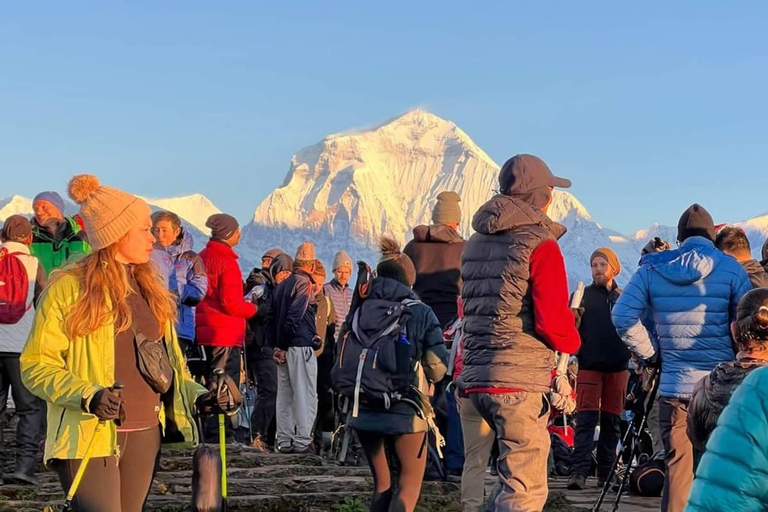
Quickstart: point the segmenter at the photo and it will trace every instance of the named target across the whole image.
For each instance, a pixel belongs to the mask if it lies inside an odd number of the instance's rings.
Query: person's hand
[[[281,365],[286,364],[287,360],[286,353],[287,352],[283,350],[278,348],[274,348],[273,353],[273,359],[276,364]]]
[[[88,406],[88,411],[96,416],[103,421],[120,420],[123,406],[124,400],[114,388],[110,387],[108,388],[103,388],[94,394]]]
[[[573,396],[573,390],[566,375],[560,375],[555,378],[552,385],[553,390],[551,394],[552,402],[552,406],[557,410],[569,414],[575,410],[576,406],[576,402]]]

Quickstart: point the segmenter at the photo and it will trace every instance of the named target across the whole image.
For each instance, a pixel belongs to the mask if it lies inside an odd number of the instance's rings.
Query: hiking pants
[[[23,384],[21,380],[19,361],[20,354],[10,353],[1,353],[0,358],[0,430],[4,429],[6,421],[6,412],[9,388],[14,401],[16,414],[20,419],[16,430],[17,450],[16,456],[17,467],[30,468],[34,466],[40,449],[39,442],[41,438],[44,424],[44,409],[42,400],[30,393]]]
[[[277,416],[277,437],[276,441],[279,448],[292,448],[297,451],[307,450],[312,442],[313,428],[318,404],[316,387],[317,375],[317,359],[311,347],[290,347],[286,354],[286,364],[278,365]]]
[[[484,485],[488,460],[495,441],[494,431],[478,412],[469,398],[460,398],[460,413],[465,453],[461,486],[461,512],[481,512],[484,500]]]
[[[141,512],[148,496],[160,453],[161,436],[159,427],[144,430],[126,432],[118,431],[117,435],[120,457],[103,457],[90,459],[73,502],[73,510],[77,512]],[[81,459],[55,459],[52,464],[58,475],[64,494],[68,492],[74,477],[81,463]]]
[[[608,478],[616,455],[617,446],[621,436],[621,416],[626,398],[629,374],[627,370],[616,372],[602,372],[587,370],[581,370],[578,375],[577,394],[577,420],[571,472],[585,477],[590,476],[592,465],[592,453],[596,425],[600,424],[600,435],[597,451],[597,472],[598,480],[602,481]]]
[[[661,397],[659,401],[659,420],[665,451],[666,474],[661,507],[661,512],[683,512],[686,506],[694,477],[693,467],[694,465],[692,445],[687,435],[687,421],[689,401],[675,398]]]
[[[543,393],[521,391],[501,394],[473,393],[468,396],[482,418],[489,424],[496,434],[499,456],[497,467],[499,475],[499,490],[494,503],[496,512],[530,512],[543,510],[548,495],[547,472],[547,464],[550,446],[550,438],[546,428],[549,415],[549,405]]]
[[[447,413],[446,432],[445,461],[445,465],[447,470],[461,471],[464,465],[464,444],[462,434],[462,425],[458,409],[458,405],[454,391],[451,389],[446,392]]]
[[[275,418],[275,413],[277,397],[277,366],[273,359],[273,349],[268,346],[253,349],[248,352],[249,365],[256,384],[256,398],[251,418],[254,435],[259,437],[262,441],[270,445],[273,444],[269,437],[270,427]]]

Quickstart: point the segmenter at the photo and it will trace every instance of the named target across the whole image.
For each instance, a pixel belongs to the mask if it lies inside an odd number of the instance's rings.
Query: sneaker
[[[573,474],[569,479],[567,485],[567,490],[583,490],[586,486],[586,477],[582,475],[577,474]]]
[[[446,472],[446,481],[454,483],[461,483],[463,470],[454,468],[449,468]]]
[[[276,452],[282,454],[287,454],[294,453],[294,450],[292,446],[277,446],[276,448]]]

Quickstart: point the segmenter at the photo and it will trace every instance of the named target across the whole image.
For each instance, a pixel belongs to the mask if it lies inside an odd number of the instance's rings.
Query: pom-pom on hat
[[[409,256],[401,252],[398,242],[392,238],[382,237],[379,243],[380,247],[381,257],[377,266],[377,275],[379,276],[396,280],[410,287],[414,285],[416,278],[416,272],[412,261]]]
[[[84,223],[89,243],[95,251],[105,248],[117,242],[132,229],[148,219],[151,214],[151,210],[145,201],[133,195],[115,188],[101,185],[97,177],[89,174],[75,175],[70,181],[68,187],[69,197],[80,206],[79,214]]]

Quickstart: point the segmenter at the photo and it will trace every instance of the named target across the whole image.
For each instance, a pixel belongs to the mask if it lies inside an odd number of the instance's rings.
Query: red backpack
[[[30,307],[27,303],[29,288],[29,282],[26,268],[18,256],[19,253],[9,253],[7,248],[2,248],[0,252],[0,324],[15,324],[19,322]]]

